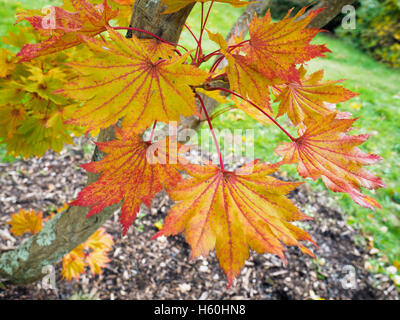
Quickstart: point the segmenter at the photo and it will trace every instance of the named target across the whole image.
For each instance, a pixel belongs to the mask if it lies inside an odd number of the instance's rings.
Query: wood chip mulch
[[[113,235],[115,243],[111,256],[112,260],[100,276],[94,276],[88,272],[77,281],[67,282],[60,277],[61,264],[57,263],[57,291],[42,289],[40,283],[23,286],[15,286],[5,281],[0,288],[0,299],[198,299],[360,299],[399,299],[398,289],[387,276],[368,272],[364,266],[369,257],[368,249],[356,245],[353,238],[360,233],[348,226],[339,211],[330,207],[328,198],[323,194],[316,193],[303,186],[288,195],[301,208],[307,208],[306,213],[314,217],[313,221],[301,223],[319,246],[318,250],[314,248],[317,259],[304,255],[296,248],[288,248],[286,255],[288,263],[286,267],[277,256],[252,253],[235,285],[227,291],[227,282],[214,253],[204,259],[190,260],[190,249],[182,236],[149,240],[157,231],[154,223],[165,218],[172,203],[164,191],[155,197],[151,210],[143,206],[135,227],[130,229],[126,236],[122,237],[117,212],[105,226],[108,232]],[[11,164],[0,164],[0,252],[16,247],[22,240],[10,235],[8,222],[11,214],[22,208],[40,210],[46,214],[72,199],[85,184],[86,174],[78,165],[91,160],[77,147],[69,147],[59,155],[48,151],[42,159],[19,160]]]

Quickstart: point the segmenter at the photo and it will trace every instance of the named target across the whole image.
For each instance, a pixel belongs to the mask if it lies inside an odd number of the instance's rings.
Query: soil
[[[0,282],[0,299],[214,299],[277,299],[281,300],[296,299],[399,299],[398,289],[386,275],[368,273],[365,265],[371,253],[369,249],[356,244],[354,239],[361,236],[358,231],[347,225],[342,214],[332,206],[330,199],[323,193],[315,193],[304,185],[288,196],[302,209],[315,220],[299,224],[308,231],[320,248],[314,250],[317,259],[304,255],[296,248],[289,247],[286,254],[287,266],[277,257],[269,254],[252,253],[236,283],[228,290],[226,278],[220,268],[214,253],[204,259],[190,260],[190,249],[181,236],[149,240],[158,231],[154,224],[164,218],[173,203],[164,192],[157,195],[150,210],[143,206],[135,227],[130,229],[127,235],[122,237],[117,212],[105,225],[106,231],[113,235],[115,244],[110,255],[112,260],[99,276],[87,273],[78,280],[68,282],[61,278],[61,263],[56,264],[57,280],[57,290],[44,290],[39,282],[25,286],[16,286],[4,281]],[[42,159],[19,160],[11,164],[0,164],[0,252],[15,248],[24,237],[16,238],[10,235],[8,222],[11,214],[22,208],[40,210],[46,214],[74,198],[86,181],[86,174],[78,165],[90,160],[79,145],[65,149],[60,155],[48,151]]]

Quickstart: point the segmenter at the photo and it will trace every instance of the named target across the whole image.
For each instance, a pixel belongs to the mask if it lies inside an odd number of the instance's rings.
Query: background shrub
[[[357,10],[357,26],[355,30],[345,30],[339,26],[335,32],[340,36],[348,39],[354,44],[364,51],[373,56],[376,60],[381,61],[393,67],[400,67],[400,0],[361,0],[360,6]]]

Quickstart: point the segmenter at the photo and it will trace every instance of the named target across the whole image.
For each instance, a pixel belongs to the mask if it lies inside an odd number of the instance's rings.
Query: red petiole
[[[157,125],[157,121],[154,122],[154,123],[150,137],[148,141],[149,142],[151,143],[153,139],[155,131],[156,125]]]
[[[211,91],[218,90],[226,92],[231,94],[247,102],[254,107],[264,114],[266,116],[276,125],[294,142],[296,139],[291,135],[272,117],[258,106],[251,101],[245,98],[239,94],[235,92],[225,88],[219,87],[214,87],[212,88],[208,88],[207,90]]]
[[[224,166],[222,157],[218,142],[212,125],[211,120],[206,109],[204,102],[200,95],[197,93],[196,92],[196,97],[199,99],[202,109],[204,112],[205,116],[206,116],[209,127],[212,134],[213,139],[216,146],[217,151],[219,158],[221,170],[224,172],[226,172]]]

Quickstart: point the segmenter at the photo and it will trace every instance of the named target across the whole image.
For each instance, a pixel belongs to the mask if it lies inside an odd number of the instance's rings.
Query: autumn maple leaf
[[[181,180],[180,174],[177,170],[180,166],[178,157],[174,160],[175,154],[170,154],[170,150],[178,152],[178,145],[170,139],[154,143],[145,142],[138,136],[124,137],[123,132],[117,129],[116,135],[118,139],[111,141],[97,144],[100,150],[108,154],[105,158],[98,162],[92,162],[81,166],[86,170],[93,173],[102,173],[99,179],[82,190],[78,195],[76,200],[70,205],[83,206],[88,206],[92,209],[88,212],[88,217],[101,212],[105,207],[110,206],[124,200],[121,211],[120,221],[123,227],[124,235],[135,219],[142,203],[150,207],[155,194],[159,192],[165,187],[170,187],[178,184]]]
[[[303,63],[313,58],[324,56],[325,52],[331,51],[323,45],[311,45],[310,42],[320,30],[318,29],[306,29],[307,25],[324,9],[312,10],[304,19],[298,20],[305,12],[306,8],[302,8],[295,16],[290,17],[291,11],[279,22],[272,23],[270,11],[269,10],[263,18],[254,17],[251,22],[249,28],[250,39],[246,47],[246,59],[263,74],[271,80],[275,77],[291,82],[299,80],[299,75],[295,65]]]
[[[69,12],[59,7],[51,7],[44,10],[25,10],[17,12],[17,19],[15,23],[16,24],[24,20],[28,21],[32,26],[40,35],[45,36],[51,36],[55,32],[76,32],[82,28],[82,22],[80,16],[78,12]],[[55,25],[50,25],[52,21]],[[50,19],[54,19],[53,21]]]
[[[85,260],[90,269],[93,274],[101,274],[102,269],[110,260],[107,254],[111,250],[114,243],[112,236],[106,232],[104,228],[100,228],[84,243],[84,247],[88,250],[92,251],[86,255]]]
[[[272,110],[270,106],[270,92],[269,88],[273,83],[256,69],[244,56],[233,52],[229,49],[228,44],[221,34],[217,33],[215,34],[207,30],[209,38],[220,46],[220,50],[227,60],[228,64],[224,69],[228,77],[231,90],[232,90],[244,97],[251,100],[266,112],[272,115]],[[249,107],[249,105],[239,103],[238,108]],[[255,107],[251,107],[244,110],[247,114],[248,110]],[[259,111],[254,112],[258,115]]]
[[[83,251],[79,250],[73,250],[73,251],[67,254],[63,257],[62,266],[62,271],[61,271],[63,278],[67,280],[67,281],[71,281],[73,279],[79,279],[80,275],[85,272],[85,268],[86,264]]]
[[[83,63],[71,63],[82,76],[77,82],[66,85],[59,93],[68,97],[79,100],[86,101],[83,106],[76,111],[74,117],[68,122],[86,127],[90,130],[104,128],[116,123],[120,118],[124,117],[123,127],[130,126],[140,133],[154,121],[179,121],[181,115],[191,116],[196,113],[195,97],[191,86],[203,84],[208,77],[208,73],[197,68],[186,64],[187,55],[175,57],[171,59],[159,59],[153,53],[149,53],[140,41],[134,36],[130,39],[126,39],[116,31],[109,29],[109,34],[113,42],[109,44],[92,38],[84,37],[88,46],[103,56],[91,59]]]
[[[222,269],[225,271],[231,287],[234,278],[238,275],[249,255],[249,249],[255,250],[259,253],[273,253],[284,259],[285,244],[298,246],[303,252],[312,255],[311,251],[298,242],[302,240],[313,241],[308,234],[290,223],[291,221],[311,219],[302,213],[298,209],[285,195],[302,183],[284,182],[267,175],[277,170],[276,166],[252,162],[234,172],[225,172],[215,165],[202,166],[189,164],[184,168],[194,178],[185,180],[168,192],[172,199],[179,202],[170,211],[163,228],[154,237],[165,235],[175,235],[181,232],[185,231],[186,240],[192,248],[191,257],[206,256],[214,247]]]
[[[86,256],[86,261],[92,273],[92,274],[96,274],[100,275],[102,270],[107,264],[107,263],[111,261],[106,252],[100,251],[93,251]]]
[[[166,4],[168,7],[163,13],[165,14],[172,13],[176,12],[183,8],[192,3],[197,2],[205,3],[211,1],[223,3],[228,3],[235,7],[241,7],[245,6],[249,4],[249,2],[247,2],[239,0],[162,0],[162,2]]]
[[[121,5],[127,5],[125,6],[132,5],[135,3],[135,0],[113,0],[117,3]]]
[[[16,236],[20,236],[27,232],[35,234],[41,231],[42,227],[43,220],[42,216],[42,212],[35,213],[37,212],[35,210],[31,210],[27,211],[22,208],[18,213],[11,215],[11,219],[8,223],[11,227],[10,231]]]
[[[377,155],[364,153],[357,146],[363,143],[369,138],[368,134],[353,136],[344,134],[351,130],[351,126],[358,119],[339,119],[333,114],[311,124],[307,128],[304,134],[291,143],[286,143],[279,146],[275,149],[276,153],[284,157],[283,162],[288,163],[298,163],[297,169],[300,175],[304,177],[309,177],[315,180],[321,176],[327,187],[336,192],[341,192],[348,193],[356,203],[368,208],[381,207],[373,198],[365,196],[361,193],[360,188],[375,189],[385,186],[381,179],[373,175],[362,167],[364,165],[371,165],[383,159]]]
[[[102,4],[95,6],[86,0],[69,0],[77,12],[70,13],[61,8],[53,9],[55,14],[54,25],[50,27],[47,21],[50,18],[41,13],[35,16],[36,11],[20,12],[20,17],[17,22],[23,19],[29,21],[36,30],[40,30],[39,33],[51,35],[48,39],[40,43],[34,44],[27,44],[23,46],[21,50],[17,55],[20,59],[19,62],[28,61],[39,56],[45,55],[64,50],[78,45],[83,42],[79,35],[83,35],[93,37],[105,31],[109,21],[117,16],[118,11],[113,11],[106,1]]]
[[[303,65],[299,69],[300,82],[294,82],[283,85],[277,87],[279,94],[276,99],[280,103],[277,117],[281,116],[286,113],[294,125],[304,122],[306,118],[312,119],[319,116],[326,116],[335,112],[326,103],[334,104],[346,101],[352,98],[357,94],[341,86],[336,85],[340,81],[328,81],[322,82],[323,74],[323,70],[318,71],[306,77],[306,70]]]
[[[113,238],[110,234],[106,233],[106,230],[103,228],[99,228],[96,232],[91,235],[89,239],[85,242],[85,247],[94,251],[109,251],[111,250],[114,243]]]

